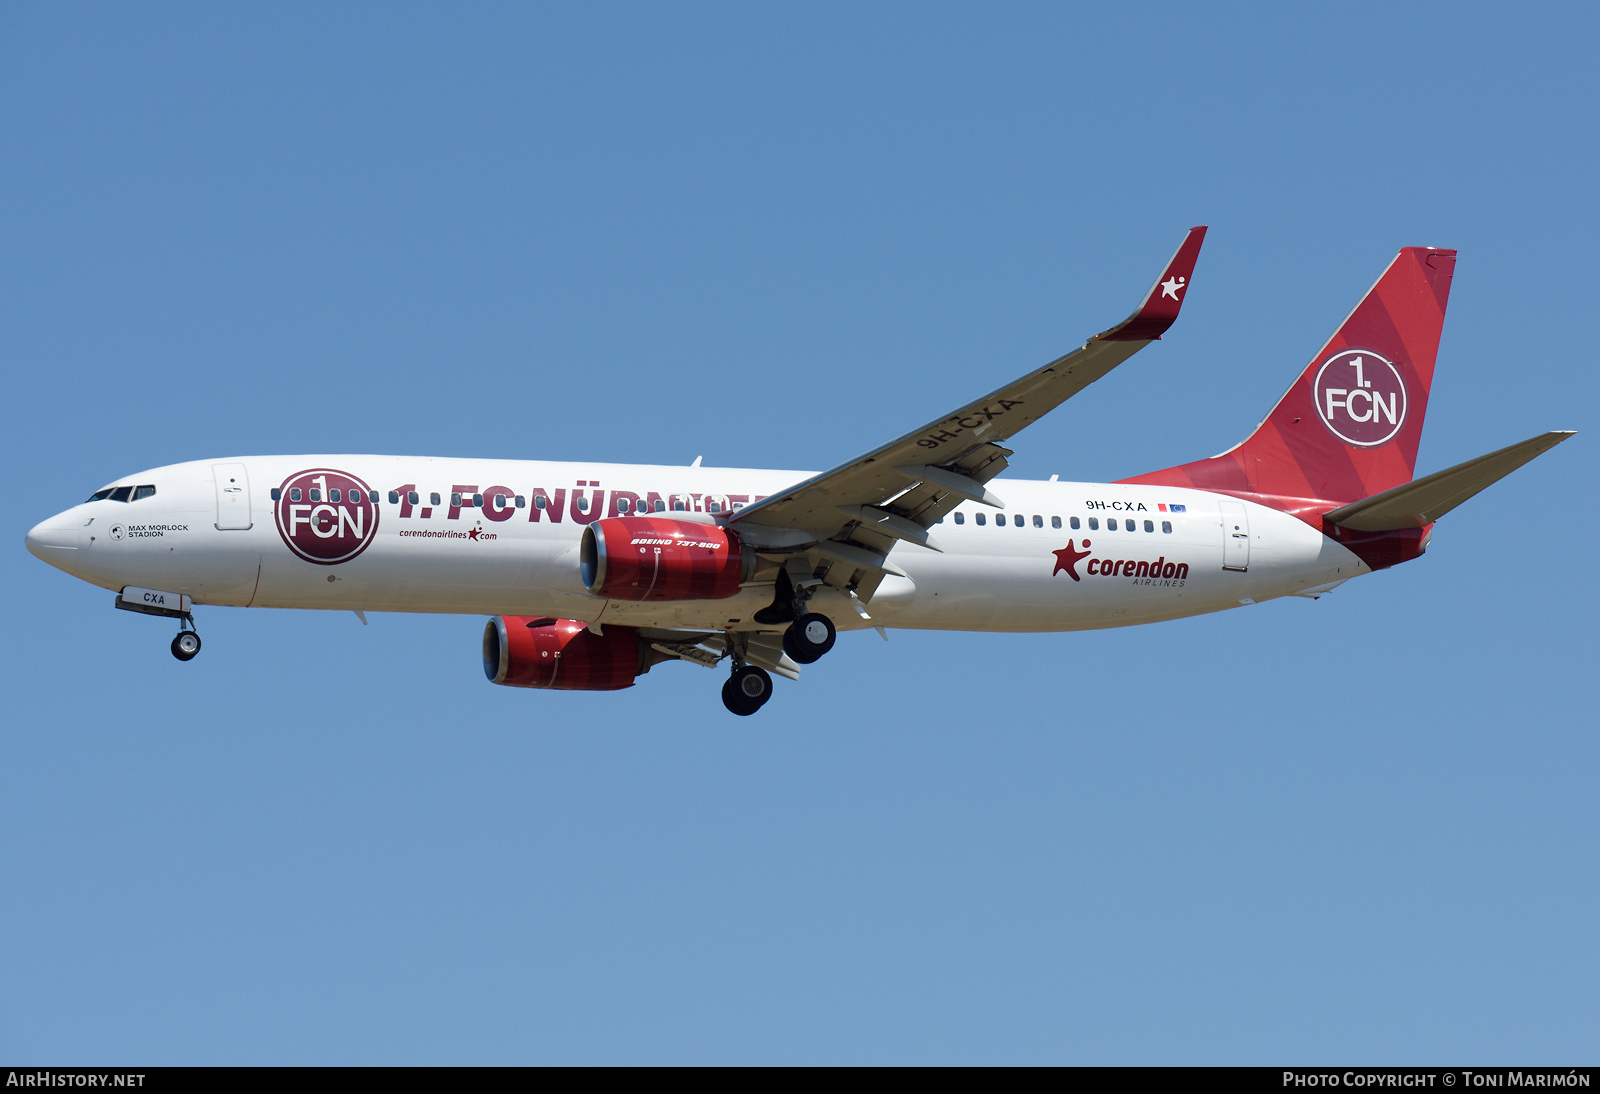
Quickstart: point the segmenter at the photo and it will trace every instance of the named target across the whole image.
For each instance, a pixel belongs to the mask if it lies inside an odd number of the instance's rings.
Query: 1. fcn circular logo
[[[1335,436],[1349,444],[1360,447],[1375,447],[1392,439],[1403,426],[1407,411],[1407,391],[1399,369],[1389,360],[1369,350],[1349,349],[1333,355],[1318,369],[1313,386],[1313,398],[1319,418]]]
[[[330,565],[350,560],[365,550],[375,536],[379,519],[377,495],[365,482],[348,473],[330,469],[312,469],[293,474],[284,480],[275,503],[276,526],[286,545],[300,558],[316,564]]]

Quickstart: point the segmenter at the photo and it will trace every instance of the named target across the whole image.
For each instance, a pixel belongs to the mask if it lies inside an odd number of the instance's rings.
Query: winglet
[[[1191,229],[1162,273],[1134,313],[1121,324],[1099,335],[1101,341],[1142,341],[1159,339],[1176,319],[1190,283],[1207,227],[1198,226]]]

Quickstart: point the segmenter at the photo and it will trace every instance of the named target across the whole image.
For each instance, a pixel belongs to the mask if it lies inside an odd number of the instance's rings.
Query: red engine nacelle
[[[501,617],[490,620],[483,636],[484,672],[491,682],[511,686],[572,690],[615,690],[632,686],[636,677],[646,672],[654,661],[653,652],[632,627],[608,626],[600,636],[590,632],[584,622],[544,617]]]
[[[754,552],[741,543],[736,533],[720,526],[677,519],[665,515],[602,519],[586,527],[580,548],[580,573],[585,586],[593,595],[628,601],[660,601],[721,599],[733,596],[754,569]]]

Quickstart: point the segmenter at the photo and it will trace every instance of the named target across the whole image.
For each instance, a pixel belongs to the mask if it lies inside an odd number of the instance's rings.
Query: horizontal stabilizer
[[[1574,435],[1572,431],[1552,431],[1331,511],[1324,516],[1326,521],[1352,530],[1374,532],[1422,527],[1433,522],[1460,504],[1549,449]]]

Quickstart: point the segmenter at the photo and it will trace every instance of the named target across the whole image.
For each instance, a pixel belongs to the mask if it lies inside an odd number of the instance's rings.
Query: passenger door
[[[216,493],[217,513],[215,527],[220,530],[249,530],[252,526],[248,481],[245,466],[241,463],[213,465]]]

